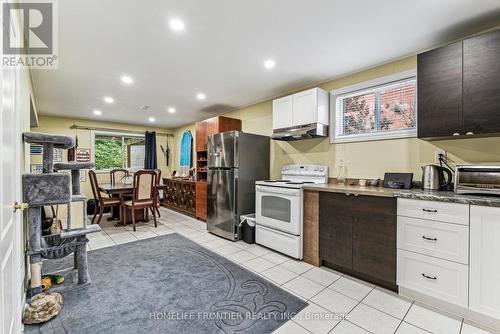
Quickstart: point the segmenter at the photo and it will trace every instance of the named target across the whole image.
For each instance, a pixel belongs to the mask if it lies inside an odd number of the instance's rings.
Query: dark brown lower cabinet
[[[320,251],[320,258],[336,265],[350,269],[352,269],[352,245],[352,197],[343,194],[331,193],[320,193],[320,219],[319,229]]]
[[[320,193],[320,218],[319,222],[320,228],[320,257],[324,264],[334,269],[384,287],[392,290],[397,291],[396,278],[396,239],[397,225],[396,198],[347,194],[327,193]]]

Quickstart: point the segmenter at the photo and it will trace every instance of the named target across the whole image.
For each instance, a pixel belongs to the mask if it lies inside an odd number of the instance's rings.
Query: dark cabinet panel
[[[207,149],[208,136],[207,133],[207,122],[203,121],[201,122],[197,122],[196,125],[196,150],[197,152],[202,151],[206,151]]]
[[[417,60],[418,119],[418,138],[442,137],[463,134],[462,99],[462,41],[423,53],[418,55]]]
[[[322,192],[320,195],[320,211],[319,218],[320,234],[319,232],[320,245],[319,250],[321,259],[328,262],[348,269],[352,269],[352,197],[345,194],[327,193]]]
[[[396,198],[357,195],[341,193],[331,193],[321,192],[319,198],[319,252],[320,258],[324,265],[329,266],[334,269],[395,291],[397,291],[396,278],[396,262],[397,204]]]
[[[490,33],[467,39],[463,41],[463,102],[464,132],[471,134],[500,133],[500,30]]]
[[[396,259],[397,203],[396,198],[379,197],[371,196],[357,196],[355,200],[354,211],[354,217],[352,230],[353,238],[353,270],[368,275],[372,277],[396,285]]]

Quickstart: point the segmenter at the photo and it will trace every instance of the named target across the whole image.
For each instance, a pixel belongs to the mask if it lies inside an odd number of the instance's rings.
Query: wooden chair
[[[155,194],[156,198],[155,212],[156,211],[158,215],[158,217],[161,217],[159,208],[160,206],[160,197],[159,190],[156,190]],[[161,170],[159,169],[155,169],[156,177],[156,186],[160,185],[161,179]]]
[[[98,212],[99,214],[97,220],[97,224],[100,224],[101,219],[104,212],[104,208],[108,207],[119,206],[121,203],[119,198],[103,198],[99,189],[96,173],[91,169],[89,172],[89,177],[93,194],[95,201],[95,206],[94,215],[92,219],[92,224],[96,223],[96,219]]]
[[[156,212],[155,207],[156,209],[156,177],[157,173],[152,170],[141,170],[134,173],[133,190],[133,195],[132,200],[124,201],[123,203],[125,207],[123,211],[125,222],[126,220],[126,212],[128,207],[130,207],[132,216],[133,230],[136,231],[135,220],[135,210],[142,209],[151,210],[153,216],[155,227],[157,227]]]
[[[114,169],[110,171],[110,180],[112,184],[120,183],[124,177],[129,176],[129,172],[128,170],[119,168],[120,169]]]

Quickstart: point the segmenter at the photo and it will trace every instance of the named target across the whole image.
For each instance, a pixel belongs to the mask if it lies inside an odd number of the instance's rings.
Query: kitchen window
[[[416,137],[416,80],[415,71],[408,71],[355,85],[331,91],[332,97],[331,101],[333,110],[330,141],[333,143],[411,137]]]
[[[108,170],[116,168],[124,168],[132,170],[142,169],[144,165],[145,149],[145,140],[144,135],[138,135],[124,134],[112,132],[99,132],[95,131],[93,135],[94,159],[97,170]]]

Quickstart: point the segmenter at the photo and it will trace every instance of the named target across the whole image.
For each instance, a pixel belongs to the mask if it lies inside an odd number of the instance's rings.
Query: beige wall
[[[84,148],[91,148],[91,130],[78,130],[70,129],[71,126],[75,124],[83,126],[108,128],[120,130],[143,131],[155,131],[169,134],[170,130],[159,128],[147,127],[116,123],[85,120],[44,116],[39,116],[39,126],[31,129],[31,131],[72,136],[78,138],[78,146]],[[160,145],[166,148],[167,137],[157,135],[157,146],[158,166],[162,171],[162,175],[168,174],[169,170],[166,165],[166,161],[164,156],[160,149]],[[82,193],[89,198],[93,198],[89,181],[87,175],[86,182],[81,183]],[[98,173],[98,178],[100,182],[109,182],[109,173]],[[41,156],[31,156],[31,163],[41,163]],[[63,160],[67,161],[67,154],[65,150],[63,153]],[[171,136],[170,143],[173,143],[173,139]]]
[[[391,171],[398,172],[414,172],[416,180],[421,177],[421,166],[430,163],[434,163],[434,152],[438,149],[445,149],[454,162],[500,162],[500,138],[488,138],[436,141],[428,142],[413,138],[359,142],[353,143],[329,144],[329,138],[288,142],[272,141],[271,148],[271,177],[276,178],[280,176],[280,169],[284,164],[295,163],[308,163],[329,165],[330,171],[330,177],[336,177],[339,160],[343,159],[347,167],[347,177],[382,178],[385,172]],[[412,56],[357,73],[338,78],[319,85],[322,88],[328,91],[403,71],[416,68],[416,57]],[[272,134],[272,99],[223,115],[231,117],[242,119],[242,129],[246,132],[268,135]],[[186,128],[193,128],[193,124],[175,130],[175,142],[180,140],[177,134]]]

